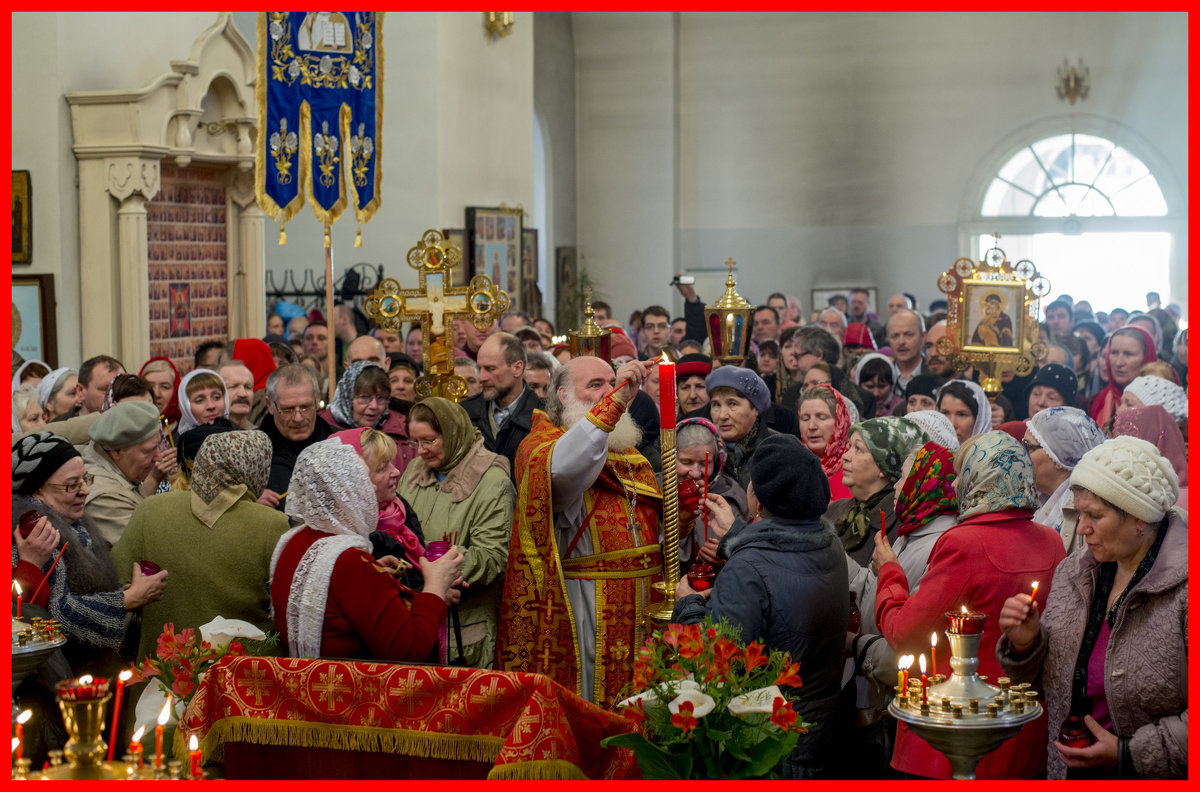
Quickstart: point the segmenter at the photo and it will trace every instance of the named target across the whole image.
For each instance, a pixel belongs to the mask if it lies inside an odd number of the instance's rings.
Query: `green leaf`
[[[764,776],[773,770],[788,756],[795,746],[799,736],[795,733],[789,733],[772,739],[767,739],[749,749],[751,759],[745,767],[739,768],[737,777],[750,778],[755,778]]]
[[[644,779],[649,780],[684,779],[689,778],[692,764],[692,756],[685,754],[674,754],[659,747],[638,733],[628,733],[608,737],[601,740],[601,745],[606,747],[613,746],[624,747],[633,750]]]

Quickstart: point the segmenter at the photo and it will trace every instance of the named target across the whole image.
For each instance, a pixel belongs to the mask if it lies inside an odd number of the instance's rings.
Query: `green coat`
[[[117,544],[112,548],[112,556],[124,583],[130,582],[134,561],[151,560],[169,572],[163,599],[142,608],[142,632],[136,661],[154,652],[164,624],[173,621],[176,633],[187,627],[198,628],[218,616],[246,621],[267,632],[275,630],[270,611],[269,569],[271,556],[281,535],[290,528],[285,514],[257,503],[246,491],[208,527],[193,511],[193,492],[177,491],[152,496],[137,507]],[[194,503],[203,504],[197,496]]]
[[[410,462],[399,484],[398,493],[409,502],[420,520],[427,542],[442,539],[443,535],[457,530],[457,544],[464,557],[462,576],[469,587],[463,594],[459,607],[464,656],[471,667],[492,668],[499,608],[516,497],[515,489],[509,477],[507,460],[483,449],[483,441],[479,440],[456,467],[440,483],[422,459],[418,458]],[[449,656],[455,656],[455,639],[452,628],[448,636]]]

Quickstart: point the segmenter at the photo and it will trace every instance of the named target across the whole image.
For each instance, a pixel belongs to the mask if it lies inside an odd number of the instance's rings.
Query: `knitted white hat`
[[[1146,406],[1159,404],[1178,422],[1188,417],[1188,406],[1186,390],[1166,379],[1156,376],[1138,376],[1126,386],[1126,390],[1135,396]]]
[[[1073,470],[1070,479],[1071,486],[1081,486],[1108,502],[1139,519],[1151,523],[1158,522],[1177,501],[1179,496],[1178,478],[1170,462],[1162,456],[1154,446],[1145,440],[1129,436],[1118,436],[1107,441],[1087,452]]]

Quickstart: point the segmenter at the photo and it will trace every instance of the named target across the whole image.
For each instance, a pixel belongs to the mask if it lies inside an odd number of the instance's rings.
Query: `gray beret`
[[[159,410],[153,403],[137,400],[130,400],[118,403],[102,414],[90,428],[89,435],[96,444],[107,449],[123,449],[139,444],[157,435],[161,428]]]
[[[710,392],[714,389],[720,387],[728,387],[736,391],[749,401],[754,408],[761,414],[767,410],[770,404],[770,394],[763,380],[754,372],[745,368],[734,366],[722,366],[713,370],[706,378],[705,382],[706,390]]]

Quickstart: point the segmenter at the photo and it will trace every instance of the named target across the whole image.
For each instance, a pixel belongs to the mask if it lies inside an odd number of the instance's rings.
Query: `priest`
[[[495,668],[501,670],[543,673],[596,704],[612,709],[632,677],[632,657],[646,637],[646,611],[663,598],[650,584],[661,578],[662,562],[658,526],[662,498],[651,466],[636,450],[641,431],[625,411],[648,374],[650,364],[633,359],[616,371],[602,358],[583,356],[572,359],[555,372],[548,389],[545,410],[535,411],[531,431],[518,449],[516,460],[518,498],[502,601]]]

